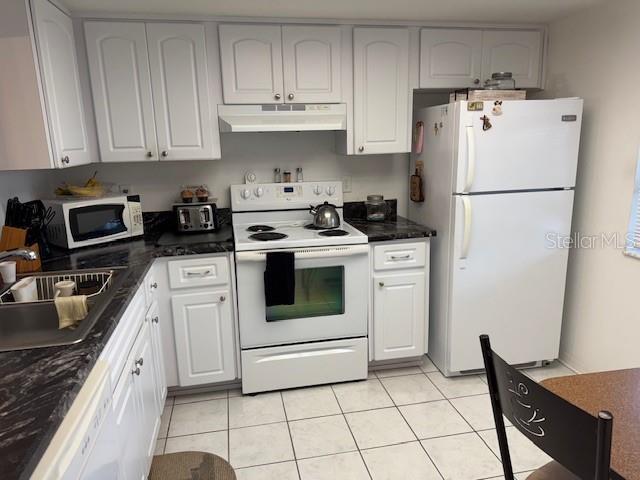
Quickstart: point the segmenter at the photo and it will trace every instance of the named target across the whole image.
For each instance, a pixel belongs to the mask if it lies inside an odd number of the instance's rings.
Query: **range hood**
[[[220,132],[256,132],[346,130],[346,104],[266,104],[264,105],[218,105],[219,125]]]

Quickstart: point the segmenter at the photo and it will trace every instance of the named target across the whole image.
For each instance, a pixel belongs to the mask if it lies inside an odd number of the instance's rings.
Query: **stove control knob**
[[[243,189],[241,192],[241,197],[244,199],[249,199],[251,195],[251,191],[248,189]]]
[[[314,191],[315,195],[321,195],[323,192],[323,187],[320,185],[315,185],[313,188],[313,193]]]
[[[331,186],[327,187],[327,194],[330,196],[334,195],[336,191],[336,190],[335,186]]]
[[[261,197],[264,193],[264,189],[261,187],[257,187],[254,191],[255,196],[257,197]]]

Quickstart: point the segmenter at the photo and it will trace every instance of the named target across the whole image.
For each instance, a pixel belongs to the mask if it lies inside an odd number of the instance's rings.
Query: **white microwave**
[[[137,194],[128,196],[110,196],[101,198],[67,199],[44,200],[44,205],[51,208],[55,214],[47,230],[49,242],[54,245],[65,248],[70,249],[99,244],[116,240],[144,235],[142,211],[140,198]]]

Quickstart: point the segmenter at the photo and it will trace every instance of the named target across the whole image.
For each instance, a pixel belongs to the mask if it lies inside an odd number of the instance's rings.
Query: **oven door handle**
[[[235,253],[237,262],[264,262],[266,259],[266,253],[273,252],[294,252],[296,259],[318,259],[325,258],[348,257],[359,255],[368,254],[369,250],[368,244],[362,244],[360,245],[338,246],[324,248],[320,247],[292,249],[263,250],[259,251],[241,251]]]

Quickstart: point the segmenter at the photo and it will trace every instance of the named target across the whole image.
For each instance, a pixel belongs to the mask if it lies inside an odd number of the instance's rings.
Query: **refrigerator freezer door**
[[[554,248],[553,242],[560,236],[569,236],[574,192],[570,190],[455,196],[455,226],[453,240],[448,342],[449,348],[448,369],[450,373],[484,368],[478,337],[482,334],[489,334],[494,349],[509,363],[516,364],[558,358],[568,252],[567,248]]]
[[[573,187],[575,183],[583,103],[581,99],[557,99],[559,100],[503,101],[500,116],[493,113],[494,102],[485,101],[483,111],[468,111],[469,102],[461,102],[457,105],[460,110],[457,143],[458,166],[454,192],[486,192],[540,189],[562,187]],[[491,127],[485,131],[482,117],[486,117]]]

